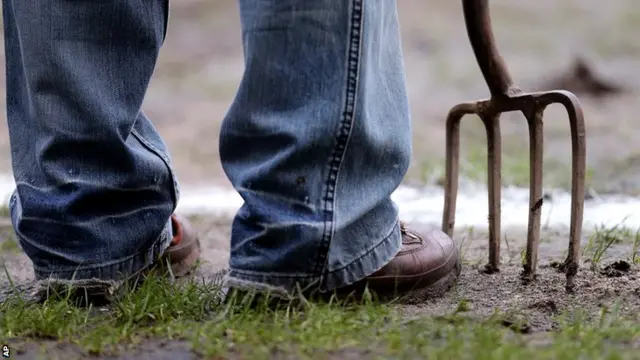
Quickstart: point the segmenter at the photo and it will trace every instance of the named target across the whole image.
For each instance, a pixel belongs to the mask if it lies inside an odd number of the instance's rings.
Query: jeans
[[[235,98],[223,122],[220,137],[220,156],[226,175],[245,201],[233,220],[228,280],[231,285],[288,290],[313,286],[325,292],[352,283],[382,268],[401,248],[398,209],[389,196],[398,187],[408,169],[411,152],[411,129],[395,0],[240,0],[245,70]],[[16,189],[10,201],[11,218],[20,244],[33,262],[36,278],[118,280],[150,265],[169,245],[172,232],[169,219],[180,197],[167,148],[141,107],[165,35],[168,16],[168,0],[3,0],[7,70],[7,114]]]

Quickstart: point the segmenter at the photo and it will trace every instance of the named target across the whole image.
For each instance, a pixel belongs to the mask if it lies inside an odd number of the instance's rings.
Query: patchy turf
[[[2,335],[16,337],[8,343],[19,358],[45,356],[49,359],[115,355],[154,359],[183,358],[332,358],[336,359],[385,357],[404,358],[509,359],[526,356],[538,359],[575,358],[631,359],[638,349],[640,328],[637,319],[626,316],[629,308],[620,302],[606,303],[615,298],[600,299],[605,302],[594,314],[590,309],[579,309],[582,297],[577,297],[574,306],[567,308],[565,302],[552,299],[525,301],[528,305],[503,311],[497,310],[480,319],[468,314],[483,304],[463,298],[448,312],[434,316],[423,314],[423,308],[411,309],[365,301],[359,304],[293,304],[274,309],[259,306],[252,309],[241,303],[223,304],[217,300],[215,287],[193,283],[173,285],[158,279],[146,281],[140,290],[107,309],[80,309],[62,300],[48,302],[44,305],[26,306],[15,301],[2,305]],[[24,336],[51,339],[36,346]],[[536,314],[550,319],[548,324],[542,324]],[[469,279],[462,278],[462,285],[469,285]],[[504,291],[513,290],[508,283]],[[554,290],[543,295],[553,296]]]
[[[11,293],[0,307],[0,337],[22,358],[70,359],[100,356],[104,358],[250,358],[291,359],[296,358],[337,359],[395,357],[400,358],[512,359],[522,356],[538,359],[571,358],[600,359],[633,359],[640,345],[640,266],[633,263],[637,231],[620,226],[601,229],[584,237],[582,266],[574,294],[567,294],[564,289],[564,276],[557,268],[568,235],[564,230],[546,229],[543,234],[538,280],[525,286],[520,281],[523,230],[508,228],[503,247],[503,263],[500,274],[487,275],[479,271],[486,260],[486,234],[474,230],[462,231],[456,235],[465,260],[463,272],[456,286],[448,293],[410,296],[389,304],[379,304],[367,298],[361,303],[297,303],[274,310],[266,307],[250,308],[242,303],[222,303],[218,271],[226,266],[230,225],[229,219],[194,218],[194,224],[203,235],[203,262],[194,278],[173,283],[161,278],[151,278],[135,292],[127,292],[112,306],[85,309],[73,306],[62,296],[43,305],[24,304]],[[0,258],[15,283],[28,284],[32,276],[29,262],[21,252],[11,251],[0,253]],[[0,276],[4,290],[11,286],[6,276]],[[13,248],[4,244],[15,240],[3,239],[0,246]]]

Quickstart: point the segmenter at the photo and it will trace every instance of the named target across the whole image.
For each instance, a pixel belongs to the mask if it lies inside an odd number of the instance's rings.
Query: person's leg
[[[240,0],[246,68],[238,93],[223,123],[220,141],[220,155],[226,174],[245,202],[234,219],[231,243],[230,271],[227,279],[230,286],[289,292],[297,287],[317,287],[322,291],[330,291],[356,282],[381,269],[399,254],[404,244],[417,243],[399,225],[397,207],[389,197],[400,183],[408,168],[411,155],[411,130],[396,6],[393,0],[315,0]],[[443,256],[452,256],[451,241],[446,236],[427,240],[432,248],[425,265],[450,270],[454,266]],[[424,251],[425,242],[401,254]],[[404,263],[395,275],[410,275]],[[424,274],[426,268],[412,264],[414,273]],[[445,255],[440,247],[441,238],[446,243]]]
[[[33,262],[36,278],[117,280],[126,277],[152,264],[169,245],[173,237],[171,217],[178,197],[177,187],[165,146],[153,126],[140,109],[164,37],[168,7],[167,0],[110,0],[97,2],[62,0],[3,0],[7,83],[7,115],[16,188],[10,201],[12,222],[22,247]],[[173,227],[183,228],[174,221]]]

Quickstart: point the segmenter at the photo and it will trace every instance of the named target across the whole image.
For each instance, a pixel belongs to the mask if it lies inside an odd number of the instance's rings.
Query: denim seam
[[[179,189],[176,177],[172,168],[170,159],[152,144],[148,141],[142,136],[134,129],[132,129],[131,133],[142,145],[146,147],[163,161],[169,172],[174,186],[173,187],[174,209],[176,206],[180,196]]]
[[[230,267],[230,271],[234,273],[240,274],[244,276],[256,278],[272,277],[277,278],[285,278],[289,279],[298,278],[315,278],[319,277],[318,274],[288,274],[268,272],[258,272],[243,270],[239,270],[231,268]]]
[[[329,160],[329,167],[328,178],[325,183],[326,188],[323,200],[323,212],[325,217],[323,234],[313,272],[322,274],[327,265],[328,254],[334,230],[335,202],[335,192],[339,172],[345,155],[355,116],[355,100],[358,86],[359,66],[362,28],[363,10],[362,0],[354,0],[352,7],[347,55],[347,61],[346,84],[344,109],[342,114],[335,145]]]
[[[170,12],[169,0],[165,0],[162,5],[164,8],[164,26],[163,31],[162,44],[164,44],[167,35],[169,18]]]

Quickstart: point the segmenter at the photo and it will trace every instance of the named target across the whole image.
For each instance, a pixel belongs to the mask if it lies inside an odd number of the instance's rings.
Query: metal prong
[[[452,237],[454,230],[456,205],[458,184],[459,168],[460,138],[460,123],[464,115],[475,111],[475,103],[468,103],[466,104],[460,104],[452,108],[448,114],[446,124],[446,163],[444,193],[444,206],[442,224],[442,231]]]
[[[544,107],[532,108],[531,113],[526,114],[529,127],[530,149],[530,181],[529,212],[525,260],[521,277],[526,282],[533,281],[536,275],[540,234],[541,209],[543,204],[542,189],[543,153],[543,120],[542,122]]]
[[[486,273],[499,272],[500,260],[501,215],[501,139],[499,118],[499,114],[493,115],[483,115],[481,116],[486,128],[488,145],[488,196],[489,214],[488,218],[489,224],[489,261],[485,268]]]
[[[567,280],[566,289],[568,292],[572,292],[574,288],[574,279],[579,267],[581,230],[582,228],[584,205],[585,175],[586,165],[586,149],[585,128],[583,112],[578,100],[573,94],[566,92],[562,92],[562,102],[567,110],[569,116],[572,148],[572,186],[571,193],[572,197],[571,202],[570,239],[568,255],[565,261],[565,268]]]

